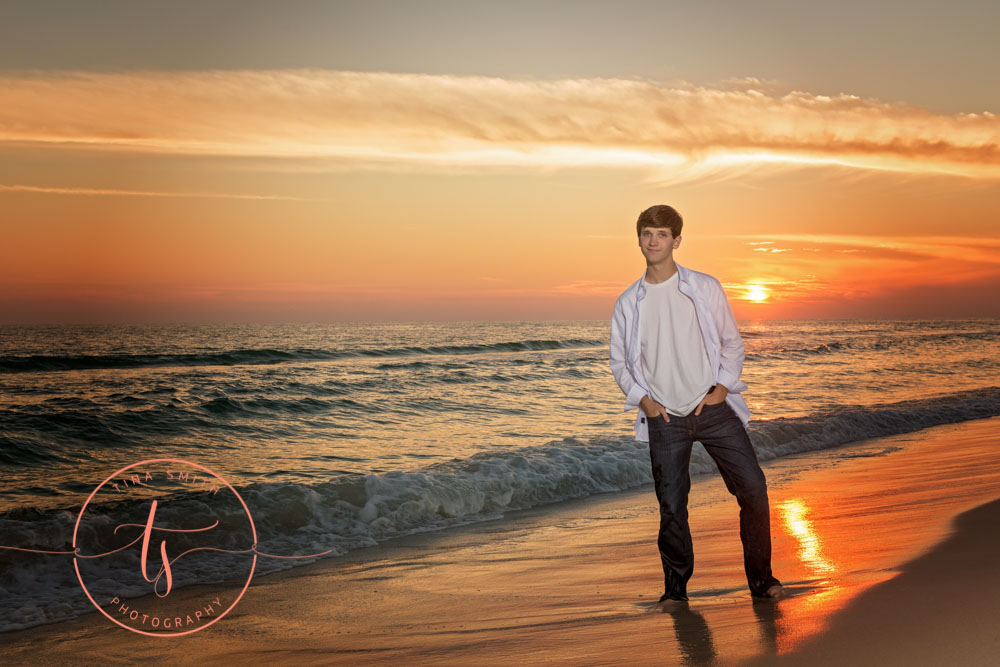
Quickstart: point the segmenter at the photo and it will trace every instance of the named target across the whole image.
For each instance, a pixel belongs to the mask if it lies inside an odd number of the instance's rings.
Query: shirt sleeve
[[[619,299],[615,307],[611,324],[610,349],[610,364],[613,375],[618,385],[626,396],[624,411],[637,409],[641,400],[647,393],[644,387],[635,380],[626,365],[625,332],[626,322],[622,303]]]
[[[712,296],[712,306],[718,328],[720,339],[720,367],[718,377],[718,382],[726,387],[730,393],[739,393],[747,387],[740,379],[745,356],[745,349],[734,317],[721,283],[715,280],[713,285]]]

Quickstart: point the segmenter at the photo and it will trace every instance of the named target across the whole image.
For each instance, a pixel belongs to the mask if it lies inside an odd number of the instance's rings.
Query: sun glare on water
[[[745,297],[746,300],[758,303],[765,301],[768,298],[769,294],[767,289],[758,285],[749,285]]]

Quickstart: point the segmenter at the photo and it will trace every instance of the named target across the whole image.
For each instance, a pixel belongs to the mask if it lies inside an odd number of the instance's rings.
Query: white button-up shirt
[[[721,384],[728,389],[727,402],[747,428],[751,412],[740,394],[748,388],[740,379],[745,353],[735,320],[720,282],[715,277],[678,266],[679,290],[693,301],[700,331],[716,384]],[[610,366],[615,379],[626,396],[624,410],[637,410],[635,437],[638,441],[649,442],[646,414],[639,407],[640,400],[649,393],[649,384],[643,375],[640,359],[639,324],[639,305],[646,293],[644,272],[642,277],[626,289],[617,300],[611,324],[610,353]]]

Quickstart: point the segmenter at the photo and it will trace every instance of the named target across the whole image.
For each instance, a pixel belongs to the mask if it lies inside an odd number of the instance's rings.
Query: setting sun
[[[758,303],[765,301],[768,297],[769,293],[767,289],[758,285],[749,285],[745,297],[746,300]]]

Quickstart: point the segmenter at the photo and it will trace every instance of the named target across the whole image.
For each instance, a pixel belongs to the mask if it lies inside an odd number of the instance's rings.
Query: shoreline
[[[862,593],[834,618],[827,630],[779,660],[779,664],[800,665],[905,665],[928,664],[995,665],[1000,648],[1000,598],[995,593],[1000,590],[1000,530],[1000,498],[961,513],[953,522],[950,535],[926,553],[903,565],[899,575]]]
[[[814,639],[836,629],[839,610],[877,583],[890,579],[903,565],[946,537],[954,515],[1000,497],[1000,465],[981,460],[983,445],[1000,437],[1000,417],[937,427],[764,462],[771,495],[776,575],[785,583],[790,597],[765,607],[750,601],[743,578],[735,506],[717,475],[694,477],[690,512],[697,559],[688,609],[664,616],[655,609],[662,577],[655,554],[656,514],[650,486],[513,511],[501,519],[408,536],[342,556],[256,578],[239,606],[213,627],[182,638],[149,638],[119,629],[95,612],[71,620],[3,634],[13,664],[60,661],[66,665],[129,662],[144,658],[180,664],[268,659],[311,664],[378,664],[384,662],[506,664],[518,658],[556,664],[596,664],[675,657],[678,661],[792,659]],[[959,469],[980,472],[974,485],[958,488]],[[173,592],[180,607],[200,592],[193,586]],[[872,534],[880,535],[879,549],[872,549]],[[929,480],[926,470],[937,470],[941,475]]]

